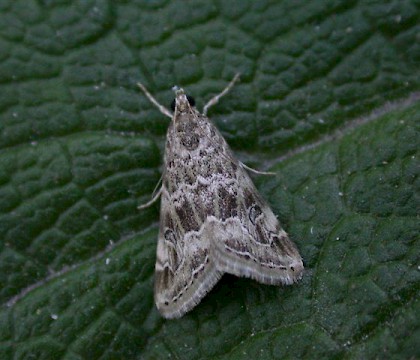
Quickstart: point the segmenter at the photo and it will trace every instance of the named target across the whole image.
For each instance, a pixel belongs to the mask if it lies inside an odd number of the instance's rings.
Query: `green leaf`
[[[0,359],[121,359],[364,358],[417,358],[420,335],[419,208],[418,152],[420,115],[419,80],[418,6],[412,1],[224,1],[69,1],[51,2],[15,0],[0,3],[0,301]],[[255,183],[299,248],[307,267],[302,282],[288,287],[265,286],[248,279],[225,276],[196,308],[179,320],[163,320],[153,305],[153,277],[158,227],[158,206],[139,211],[136,206],[148,200],[160,178],[165,134],[168,122],[134,85],[141,80],[163,105],[171,103],[173,84],[182,85],[196,98],[199,108],[230,81],[236,72],[241,72],[241,82],[209,113],[240,159],[255,168],[274,171],[279,175],[255,177]]]

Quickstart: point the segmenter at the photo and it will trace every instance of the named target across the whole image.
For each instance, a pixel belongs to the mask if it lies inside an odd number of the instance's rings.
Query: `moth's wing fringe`
[[[162,302],[156,300],[156,305],[159,311],[165,318],[170,319],[180,318],[186,313],[196,306],[215,285],[219,281],[223,274],[222,272],[218,271],[216,267],[212,264],[211,268],[208,268],[205,273],[205,277],[201,279],[201,281],[196,283],[199,285],[194,290],[194,287],[190,289],[191,294],[189,297],[187,293],[182,299],[181,299],[176,302],[172,302],[170,305],[166,305]],[[160,288],[155,290],[159,292]]]
[[[255,263],[244,265],[243,263],[238,261],[235,257],[231,256],[225,252],[218,250],[214,251],[214,256],[217,266],[216,264],[218,270],[240,277],[245,277],[253,279],[261,283],[269,285],[290,285],[300,280],[303,274],[303,266],[300,261],[296,261],[295,270],[286,269],[282,270],[275,268],[269,270],[265,269],[262,269],[260,265]]]

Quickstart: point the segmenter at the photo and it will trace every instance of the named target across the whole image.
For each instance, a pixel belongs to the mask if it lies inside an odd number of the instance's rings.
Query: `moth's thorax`
[[[172,122],[168,128],[168,132],[166,150],[166,156],[171,157],[170,153],[177,157],[189,157],[189,154],[197,152],[202,146],[207,145],[208,129],[208,119],[197,111],[197,110],[191,102],[191,98],[186,95],[182,89],[177,89],[175,92],[175,107]]]
[[[211,178],[213,174],[221,172],[221,169],[230,169],[232,162],[227,154],[227,145],[223,139],[206,116],[202,114],[190,103],[190,99],[181,97],[185,94],[176,92],[175,109],[173,119],[168,129],[167,139],[164,158],[167,180],[166,187],[169,193],[176,191],[178,186],[172,186],[176,183],[183,182],[187,184],[195,184],[198,178],[203,179]],[[181,107],[178,106],[181,101]]]

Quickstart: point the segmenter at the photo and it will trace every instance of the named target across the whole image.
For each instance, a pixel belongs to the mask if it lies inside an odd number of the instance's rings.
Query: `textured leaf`
[[[10,1],[0,3],[0,301],[0,359],[187,359],[210,358],[228,359],[257,358],[418,358],[420,337],[419,204],[418,152],[420,115],[419,92],[419,8],[415,1],[208,1]],[[137,205],[149,199],[160,177],[164,139],[168,121],[143,96],[134,84],[142,80],[163,104],[170,104],[173,84],[183,85],[197,100],[199,108],[226,85],[236,72],[241,72],[241,82],[209,113],[241,160],[261,170],[277,171],[277,176],[257,176],[254,181],[302,252],[307,269],[301,283],[288,287],[265,286],[248,279],[225,276],[201,304],[180,320],[162,320],[153,303],[153,278],[158,222],[158,205],[138,212]]]

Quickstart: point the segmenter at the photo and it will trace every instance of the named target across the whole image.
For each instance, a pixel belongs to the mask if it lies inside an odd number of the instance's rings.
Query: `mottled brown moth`
[[[239,77],[238,73],[227,87],[205,105],[202,114],[195,107],[194,100],[185,94],[183,89],[174,87],[175,97],[172,108],[173,113],[158,103],[142,84],[138,84],[148,98],[165,115],[172,119],[167,132],[162,183],[153,199],[139,208],[148,207],[161,196],[160,223],[155,270],[155,302],[158,309],[165,318],[178,318],[193,308],[213,287],[224,273],[251,278],[265,284],[277,285],[294,283],[301,278],[304,269],[301,257],[296,247],[282,228],[269,206],[262,198],[249,177],[247,170],[256,171],[249,168],[235,158],[226,141],[207,116],[208,109],[230,90]]]

